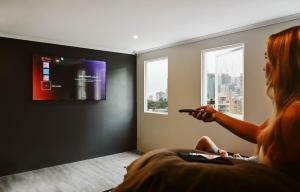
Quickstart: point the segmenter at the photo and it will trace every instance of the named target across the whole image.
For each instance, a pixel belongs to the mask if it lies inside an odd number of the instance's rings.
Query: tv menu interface
[[[84,58],[68,58],[60,56],[34,55],[33,58],[33,100],[104,100],[106,97],[106,61],[88,60]]]

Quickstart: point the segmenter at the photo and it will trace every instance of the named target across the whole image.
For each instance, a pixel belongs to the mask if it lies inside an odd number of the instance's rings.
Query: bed
[[[300,191],[300,183],[298,178],[257,163],[238,160],[233,160],[233,165],[214,164],[210,163],[189,162],[184,160],[178,156],[178,152],[185,152],[189,151],[199,152],[199,151],[180,149],[158,149],[145,154],[136,160],[127,167],[127,173],[124,177],[123,181],[120,185],[113,189],[113,192],[174,192],[178,191],[189,192],[224,191]]]

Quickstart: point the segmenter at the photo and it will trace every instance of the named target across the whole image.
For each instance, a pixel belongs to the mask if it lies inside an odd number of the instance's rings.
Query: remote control
[[[200,110],[190,109],[180,109],[179,112],[184,113],[189,113],[196,112],[196,113],[200,112]]]

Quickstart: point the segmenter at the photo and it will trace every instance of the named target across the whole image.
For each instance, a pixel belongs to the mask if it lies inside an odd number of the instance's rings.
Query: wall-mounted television
[[[71,58],[60,56],[39,55],[35,54],[33,57],[33,100],[106,100],[106,61],[90,60],[83,58]]]

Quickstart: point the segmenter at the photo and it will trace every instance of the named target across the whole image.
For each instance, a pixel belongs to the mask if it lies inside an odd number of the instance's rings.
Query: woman
[[[296,26],[270,36],[267,45],[267,50],[265,54],[266,63],[264,68],[268,95],[272,100],[274,108],[272,116],[260,125],[255,125],[251,123],[235,119],[219,112],[208,106],[202,106],[198,108],[199,112],[195,112],[190,115],[205,122],[210,122],[215,121],[236,135],[248,141],[258,144],[257,153],[259,162],[283,171],[294,172],[300,171],[300,26]]]

